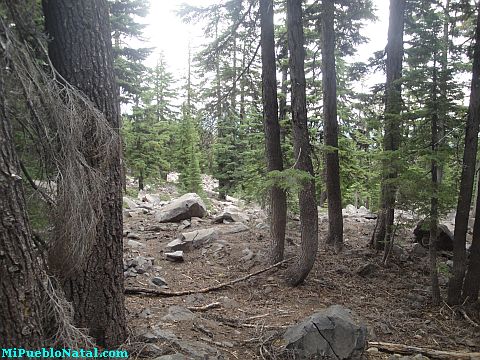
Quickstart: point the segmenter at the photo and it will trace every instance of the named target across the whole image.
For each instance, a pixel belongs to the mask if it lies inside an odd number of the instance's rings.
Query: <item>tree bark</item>
[[[0,108],[0,252],[0,348],[20,347],[20,345],[24,348],[39,348],[45,345],[42,323],[44,304],[43,304],[41,275],[45,273],[40,260],[40,254],[33,241],[30,227],[27,220],[26,207],[21,178],[17,175],[21,172],[14,146],[11,123],[4,110],[5,89],[3,70],[0,76],[0,98],[2,102]],[[5,70],[4,54],[0,50],[0,67]]]
[[[263,113],[267,166],[268,171],[283,171],[283,162],[280,138],[280,127],[278,117],[277,86],[276,77],[275,49],[274,38],[274,18],[273,0],[260,0],[261,32],[262,69]],[[270,237],[270,262],[273,264],[283,260],[287,207],[285,190],[278,186],[272,186],[270,190]]]
[[[335,43],[334,14],[335,7],[334,0],[324,0],[323,5],[322,28],[322,73],[323,95],[324,139],[327,149],[325,157],[326,161],[326,182],[328,206],[328,234],[326,242],[327,247],[333,247],[335,252],[339,252],[343,246],[343,220],[341,199],[338,138],[337,104],[336,93]]]
[[[377,221],[376,230],[373,237],[373,245],[376,249],[380,249],[384,248],[385,244],[390,242],[392,237],[394,217],[394,211],[397,187],[395,181],[398,175],[398,156],[395,152],[398,150],[401,136],[401,122],[400,117],[402,104],[401,93],[401,85],[400,80],[402,75],[403,43],[404,22],[405,0],[390,0],[390,10],[388,35],[386,69],[387,76],[386,83],[386,95],[384,137],[383,144],[383,151],[388,154],[388,159],[384,160],[382,179],[381,208]]]
[[[292,120],[294,147],[294,152],[296,161],[295,168],[310,174],[312,178],[303,182],[299,194],[300,219],[301,223],[301,242],[300,255],[289,276],[289,283],[295,286],[303,282],[308,275],[314,264],[318,248],[318,213],[315,195],[315,186],[313,166],[311,158],[311,148],[307,123],[306,94],[306,85],[304,67],[305,53],[302,14],[302,3],[297,0],[287,0],[288,43],[290,56],[289,61],[292,91]]]
[[[104,170],[108,179],[108,191],[104,194],[92,194],[92,196],[103,196],[103,210],[104,218],[97,230],[99,234],[83,270],[74,272],[63,279],[64,289],[69,300],[73,302],[77,326],[88,329],[90,334],[100,346],[113,347],[123,343],[127,335],[124,303],[121,182],[120,151],[117,159],[113,159],[111,168]],[[79,0],[75,1],[43,0],[46,28],[52,40],[49,44],[49,54],[53,64],[59,73],[69,82],[84,92],[104,115],[114,129],[119,130],[119,104],[118,93],[114,79],[108,5],[106,0]],[[85,153],[95,153],[93,144],[85,138]],[[91,166],[96,166],[97,159],[91,158]]]
[[[473,230],[473,234],[472,243],[470,249],[470,255],[463,288],[463,298],[468,300],[470,302],[475,302],[479,299],[480,281],[480,197],[478,197],[476,204],[476,216]],[[478,190],[480,191],[480,181]]]
[[[429,248],[430,270],[430,275],[432,290],[432,301],[434,305],[439,305],[441,300],[437,267],[437,237],[439,218],[439,190],[440,181],[439,178],[439,167],[437,159],[438,154],[439,130],[437,91],[437,68],[436,53],[434,53],[433,60],[432,93],[431,92],[432,106],[431,129],[431,146],[432,152],[431,169],[432,191],[430,211],[430,227]]]
[[[476,159],[476,155],[478,144],[478,136],[480,120],[480,12],[477,4],[477,19],[475,37],[474,57],[473,62],[470,101],[466,126],[465,142],[462,171],[457,208],[455,219],[455,224],[453,248],[453,274],[449,281],[448,292],[448,304],[453,305],[462,303],[462,290],[466,267],[466,239],[475,172]]]

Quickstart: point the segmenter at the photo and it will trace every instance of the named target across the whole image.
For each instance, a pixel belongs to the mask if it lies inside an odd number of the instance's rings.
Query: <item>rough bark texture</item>
[[[335,5],[333,0],[323,0],[322,33],[322,73],[323,95],[324,139],[327,150],[325,157],[326,161],[326,180],[328,207],[328,217],[329,229],[326,244],[333,247],[336,252],[340,251],[343,246],[343,222],[341,198],[338,141],[337,105],[336,94],[335,43],[334,16]]]
[[[3,103],[0,107],[0,266],[0,348],[5,348],[21,346],[25,348],[39,348],[43,345],[42,316],[43,305],[42,300],[42,285],[40,278],[43,271],[40,267],[39,255],[33,241],[27,218],[19,164],[14,148],[11,124],[5,113]],[[0,74],[0,99],[5,99],[4,92],[4,77]],[[0,67],[5,70],[6,64],[0,60]],[[0,56],[3,60],[2,52],[0,49]]]
[[[289,60],[292,91],[292,119],[294,151],[296,162],[295,168],[304,171],[313,176],[314,172],[311,157],[311,149],[307,124],[306,95],[306,85],[304,69],[305,52],[301,2],[296,0],[287,0],[288,43],[290,56]],[[314,264],[318,248],[318,214],[315,195],[315,183],[313,179],[304,182],[299,193],[299,199],[301,230],[301,246],[299,258],[292,270],[289,277],[289,282],[293,285],[298,285],[307,277]]]
[[[440,183],[438,170],[439,166],[436,157],[438,154],[439,131],[438,126],[439,121],[438,117],[437,84],[436,54],[434,54],[434,58],[432,82],[432,91],[431,95],[432,103],[431,134],[431,146],[433,155],[431,162],[431,169],[432,191],[430,211],[430,230],[429,247],[430,269],[430,273],[432,292],[432,301],[434,305],[439,305],[441,300],[437,267],[437,247],[436,243],[439,219],[438,189]]]
[[[480,12],[478,12],[475,39],[474,56],[472,72],[472,78],[470,100],[466,128],[462,171],[457,208],[455,219],[455,225],[453,249],[453,275],[450,279],[448,289],[448,303],[452,305],[458,304],[462,302],[462,290],[466,267],[466,236],[472,196],[474,180],[480,118]]]
[[[283,163],[280,138],[280,126],[278,118],[277,88],[275,55],[273,11],[273,0],[260,0],[261,30],[262,66],[263,115],[265,138],[267,166],[267,171],[283,170]],[[270,234],[271,238],[270,253],[270,262],[273,264],[283,260],[287,207],[285,191],[278,186],[273,186],[270,190]]]
[[[114,78],[112,59],[112,51],[107,0],[80,0],[74,1],[44,0],[43,5],[47,31],[52,39],[49,45],[49,54],[55,67],[64,78],[85,93],[105,116],[113,128],[119,130],[119,107],[118,94]],[[108,171],[108,190],[107,194],[94,194],[94,196],[103,196],[104,217],[99,226],[97,239],[82,271],[75,272],[64,279],[64,288],[69,300],[73,302],[77,326],[88,329],[91,336],[102,346],[111,347],[121,344],[126,339],[126,325],[124,301],[122,223],[121,170],[119,154]],[[87,154],[96,152],[88,148],[96,146],[86,139],[85,150]],[[91,158],[91,165],[96,166],[96,159]]]
[[[480,283],[480,197],[477,197],[476,208],[476,216],[473,230],[473,234],[472,243],[470,248],[470,252],[469,261],[465,277],[464,285],[463,290],[463,298],[468,300],[469,302],[473,302],[477,301],[479,297]],[[478,186],[480,187],[480,181]],[[480,192],[480,188],[478,189]]]
[[[386,82],[386,94],[385,117],[383,148],[384,152],[388,155],[388,159],[384,161],[383,170],[381,201],[381,209],[377,220],[376,231],[373,238],[373,244],[376,249],[381,249],[392,237],[394,217],[394,210],[397,186],[394,184],[398,174],[397,167],[397,161],[395,152],[398,150],[401,136],[401,125],[400,116],[402,104],[401,101],[401,85],[399,80],[402,75],[403,43],[405,0],[391,0],[390,4],[389,27],[388,34],[386,70],[387,77]]]

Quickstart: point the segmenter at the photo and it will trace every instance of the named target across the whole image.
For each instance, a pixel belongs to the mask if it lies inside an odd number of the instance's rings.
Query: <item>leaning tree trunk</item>
[[[308,275],[314,264],[318,248],[318,213],[315,195],[315,186],[313,166],[311,158],[311,148],[307,123],[306,94],[306,85],[304,69],[305,54],[302,15],[302,2],[295,0],[287,0],[288,43],[290,56],[289,60],[292,92],[292,123],[293,129],[294,151],[296,161],[295,168],[309,174],[311,178],[302,182],[299,194],[300,219],[301,223],[301,246],[299,259],[290,273],[289,282],[294,286],[302,283]]]
[[[43,287],[40,276],[44,273],[38,251],[35,247],[27,218],[26,209],[19,164],[15,151],[10,121],[5,111],[4,103],[5,97],[4,76],[0,74],[0,133],[0,279],[0,348],[20,347],[34,349],[45,345],[42,323],[44,306],[42,302]],[[3,51],[0,47],[0,66],[6,70]]]
[[[263,111],[267,166],[267,171],[283,171],[283,162],[280,138],[280,126],[278,117],[277,89],[275,55],[273,9],[273,0],[260,0],[261,28],[262,68],[263,100]],[[276,263],[284,259],[284,246],[287,208],[286,197],[286,192],[279,186],[272,186],[270,190],[270,234],[271,238],[270,253],[270,262]]]
[[[338,142],[337,102],[336,91],[335,46],[334,13],[335,6],[334,0],[324,0],[323,3],[324,10],[322,18],[322,58],[323,110],[324,122],[325,144],[327,147],[326,156],[326,180],[328,207],[328,220],[329,226],[326,244],[333,247],[335,252],[339,252],[343,246],[343,220],[341,198],[339,161]]]
[[[120,151],[109,169],[103,170],[108,181],[106,194],[92,194],[92,196],[102,196],[103,217],[98,226],[98,235],[84,268],[67,275],[63,280],[65,292],[74,305],[76,325],[89,329],[90,335],[95,338],[99,345],[110,347],[122,344],[126,337],[126,323],[124,302],[123,267],[121,174]],[[114,79],[108,5],[106,0],[79,0],[75,1],[43,0],[46,28],[52,40],[49,44],[49,52],[53,65],[66,80],[84,92],[104,115],[112,127],[118,131],[119,125],[119,105],[118,94]],[[85,138],[85,154],[96,154],[95,144]],[[96,167],[98,159],[90,156],[90,166]]]
[[[462,172],[459,196],[455,221],[453,264],[453,277],[450,279],[448,291],[448,300],[449,304],[458,304],[462,301],[461,292],[463,284],[463,296],[468,297],[470,302],[477,300],[480,284],[480,204],[477,197],[476,214],[469,264],[466,276],[465,277],[466,259],[466,253],[465,248],[466,242],[466,238],[475,172],[476,156],[478,144],[478,136],[480,120],[480,6],[477,6],[477,18],[471,88],[470,100],[466,131]]]
[[[382,185],[381,198],[381,207],[376,226],[376,230],[373,237],[373,244],[374,248],[379,249],[383,248],[385,244],[391,241],[393,233],[394,211],[397,187],[395,181],[398,175],[398,156],[396,153],[399,147],[401,135],[401,124],[400,117],[402,104],[400,79],[402,75],[403,43],[405,0],[390,0],[390,10],[388,35],[386,69],[387,76],[386,83],[386,95],[384,137],[383,144],[383,149],[387,156],[383,163]]]

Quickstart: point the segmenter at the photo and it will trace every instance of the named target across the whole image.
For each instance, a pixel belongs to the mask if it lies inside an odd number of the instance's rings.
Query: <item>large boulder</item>
[[[193,193],[188,193],[172,201],[160,209],[156,211],[155,215],[156,219],[160,222],[178,222],[182,220],[189,219],[193,217],[197,217],[202,218],[207,214],[206,206],[202,200],[197,194]]]
[[[437,235],[436,244],[437,250],[444,251],[453,251],[453,246],[454,236],[447,226],[443,224],[439,224],[437,230]],[[428,225],[423,219],[417,225],[414,230],[415,242],[419,243],[423,246],[428,248],[429,242],[430,233]]]
[[[367,330],[365,325],[358,325],[353,321],[349,310],[339,305],[333,305],[323,311],[314,314],[300,323],[289,328],[284,335],[283,338],[286,344],[286,348],[294,351],[297,359],[308,359],[312,358],[333,359],[360,359],[366,347],[366,338]]]

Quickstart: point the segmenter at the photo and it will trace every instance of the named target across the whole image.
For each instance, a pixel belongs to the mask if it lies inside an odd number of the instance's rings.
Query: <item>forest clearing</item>
[[[41,0],[0,0],[0,357],[6,358],[250,359],[404,359],[480,359],[480,163],[478,138],[480,129],[480,0],[193,0]]]
[[[428,250],[415,242],[412,225],[419,219],[409,215],[406,227],[399,232],[396,248],[392,251],[387,266],[383,266],[381,254],[369,248],[370,237],[375,225],[375,219],[367,212],[344,210],[345,249],[339,256],[321,249],[308,280],[296,289],[287,285],[284,273],[286,266],[273,269],[217,291],[194,292],[246,276],[264,268],[267,262],[268,234],[267,217],[262,209],[235,199],[228,201],[217,201],[217,196],[210,198],[212,211],[205,217],[177,223],[158,223],[154,214],[168,202],[162,199],[179,197],[174,184],[159,189],[160,193],[140,193],[138,197],[127,202],[132,206],[125,209],[124,236],[125,252],[126,288],[170,292],[193,291],[183,296],[149,296],[145,293],[127,294],[126,301],[129,325],[138,336],[139,344],[132,343],[132,348],[147,357],[155,358],[161,355],[181,353],[186,356],[177,359],[203,358],[248,359],[294,359],[293,355],[285,351],[282,338],[288,327],[331,305],[341,305],[353,311],[356,319],[366,325],[369,342],[385,342],[453,352],[444,359],[474,359],[474,351],[479,356],[479,334],[475,326],[445,303],[439,307],[431,306],[429,298]],[[186,233],[245,223],[247,227],[238,233],[223,235],[221,230],[197,247],[185,250],[184,262],[167,261],[168,243]],[[298,219],[288,219],[286,258],[293,257],[299,245]],[[401,353],[392,349],[391,353],[378,351],[374,344],[364,354],[365,359],[399,359]],[[324,248],[325,237],[327,232],[327,214],[319,215],[319,231],[320,249]],[[236,214],[237,222],[226,221],[220,225],[214,220],[226,212]],[[132,264],[138,263],[139,256],[151,260],[153,264],[141,265],[138,274]],[[440,260],[441,267],[446,269],[451,254],[445,253]],[[447,271],[440,276],[442,292],[446,291]],[[428,359],[428,354],[420,358],[415,350],[409,358],[404,354],[402,359]],[[480,311],[478,307],[468,310],[471,317],[477,319]],[[445,224],[453,224],[446,219]]]

